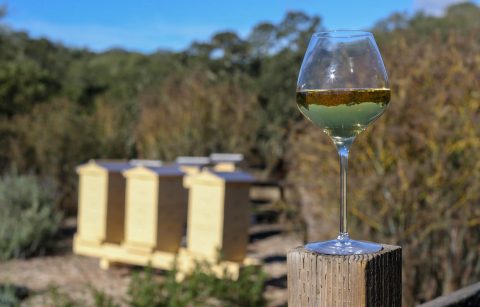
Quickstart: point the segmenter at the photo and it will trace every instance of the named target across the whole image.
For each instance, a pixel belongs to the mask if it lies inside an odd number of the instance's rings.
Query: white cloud
[[[414,3],[414,9],[417,11],[422,11],[426,13],[431,15],[440,16],[444,13],[446,8],[451,5],[454,4],[464,2],[468,2],[464,0],[415,0]]]

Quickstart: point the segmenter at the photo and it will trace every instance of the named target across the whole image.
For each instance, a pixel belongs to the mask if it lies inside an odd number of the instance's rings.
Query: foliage
[[[173,78],[166,81],[160,91],[148,92],[140,98],[140,120],[137,127],[138,135],[137,143],[138,153],[143,156],[147,156],[171,160],[180,155],[187,153],[198,155],[207,155],[211,152],[220,151],[228,152],[233,151],[248,152],[255,142],[256,131],[259,125],[258,118],[250,111],[255,108],[254,96],[243,90],[249,85],[242,85],[242,80],[224,83],[219,81],[202,79],[203,72],[193,72],[184,78]],[[169,129],[158,128],[159,124]],[[218,78],[212,74],[213,79]]]
[[[129,288],[129,295],[128,304],[133,307],[160,306],[255,306],[263,306],[267,303],[263,297],[263,289],[266,276],[259,268],[251,267],[244,268],[237,280],[227,276],[221,279],[217,278],[208,264],[201,264],[199,263],[191,274],[188,275],[180,282],[176,280],[177,271],[174,269],[168,272],[164,281],[160,282],[156,281],[153,273],[151,269],[147,269],[144,273],[138,274],[133,278]]]
[[[14,307],[19,306],[20,302],[20,300],[17,296],[15,289],[12,285],[0,285],[0,306],[9,307]]]
[[[93,288],[91,291],[93,299],[93,305],[96,307],[118,307],[119,305],[115,303],[113,297],[110,296],[104,292]]]
[[[159,288],[158,284],[154,281],[154,275],[152,270],[149,266],[143,274],[135,274],[129,286],[128,293],[129,297],[128,302],[132,307],[155,306],[161,304],[161,300]]]
[[[430,36],[419,39],[417,34],[426,31],[423,23],[424,15],[408,20],[408,26],[392,30],[382,42],[381,49],[390,75],[392,100],[387,112],[367,131],[360,135],[351,150],[349,180],[349,208],[352,235],[356,238],[401,245],[403,249],[404,302],[408,307],[480,280],[480,268],[478,261],[480,249],[480,163],[478,156],[480,149],[480,90],[479,59],[480,43],[478,38],[480,11],[477,7],[475,23],[469,29],[444,28],[440,27]],[[291,138],[291,164],[290,180],[295,183],[309,229],[309,240],[323,239],[318,234],[333,236],[336,228],[329,227],[325,232],[326,225],[337,225],[338,158],[331,142],[310,124],[301,123]],[[437,24],[450,24],[452,8],[444,18],[439,18]]]
[[[116,307],[121,306],[115,303],[113,298],[106,293],[100,290],[96,289],[92,287],[88,287],[90,291],[90,297],[82,298],[84,299],[73,298],[67,293],[61,291],[56,287],[49,287],[48,291],[48,295],[44,297],[43,305],[53,307],[79,307],[83,306],[104,307]]]
[[[84,305],[72,299],[69,295],[59,291],[58,288],[54,287],[50,287],[48,290],[48,294],[47,301],[49,302],[44,302],[44,305],[54,307],[73,307],[80,306]]]
[[[74,202],[76,178],[74,170],[79,161],[84,161],[93,156],[102,157],[100,153],[102,143],[97,139],[103,137],[103,142],[109,141],[101,131],[103,123],[100,113],[94,116],[82,111],[79,107],[64,100],[57,100],[46,104],[42,104],[33,108],[31,113],[17,116],[10,121],[15,128],[4,141],[8,144],[8,148],[13,158],[12,164],[20,170],[27,170],[34,171],[42,177],[52,178],[57,185],[56,200],[61,203],[67,201]]]
[[[0,260],[4,260],[12,258],[27,257],[40,254],[51,248],[56,233],[60,224],[60,215],[54,211],[53,198],[47,186],[42,186],[34,176],[26,175],[21,176],[14,174],[4,175],[0,180]]]

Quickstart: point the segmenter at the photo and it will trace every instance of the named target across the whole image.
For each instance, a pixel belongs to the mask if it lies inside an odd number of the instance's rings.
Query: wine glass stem
[[[340,221],[339,236],[343,236],[348,235],[347,212],[347,180],[348,158],[348,150],[346,151],[339,151],[340,159]]]
[[[348,240],[349,238],[348,232],[347,215],[347,180],[348,158],[350,148],[354,140],[354,137],[350,138],[345,138],[333,139],[337,149],[340,159],[340,222],[339,233],[338,240]]]

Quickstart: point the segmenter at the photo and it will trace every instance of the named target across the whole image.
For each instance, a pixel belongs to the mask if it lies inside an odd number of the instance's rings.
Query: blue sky
[[[193,40],[202,41],[208,40],[211,35],[222,30],[232,30],[245,37],[254,25],[262,21],[278,23],[288,10],[298,10],[321,16],[325,27],[329,29],[341,28],[346,29],[364,29],[370,27],[379,19],[387,16],[394,11],[411,13],[421,9],[432,14],[441,14],[445,6],[460,0],[399,0],[393,1],[349,0],[338,0],[334,1],[322,0],[245,0],[239,1],[201,0],[57,0],[0,0],[7,7],[8,13],[3,22],[14,29],[28,31],[33,37],[46,37],[70,46],[85,47],[97,51],[117,47],[144,52],[150,52],[160,49],[180,50],[186,48]],[[480,0],[473,1],[480,4]]]

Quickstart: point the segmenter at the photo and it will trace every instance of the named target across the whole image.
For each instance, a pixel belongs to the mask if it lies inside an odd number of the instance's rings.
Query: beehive
[[[188,192],[183,186],[183,173],[178,166],[147,167],[139,165],[124,172],[127,184],[126,199],[125,237],[124,246],[129,252],[148,254],[156,250],[175,253],[179,249],[185,226],[188,201]]]
[[[175,162],[185,174],[184,181],[184,187],[188,189],[190,185],[189,181],[191,176],[197,174],[206,166],[210,164],[210,160],[208,157],[196,156],[178,156]]]
[[[210,160],[208,157],[198,156],[180,156],[178,157],[177,157],[175,162],[177,166],[179,166],[182,170],[188,174],[198,173],[202,168],[210,164]]]
[[[201,173],[194,175],[190,178],[187,237],[187,247],[188,251],[213,262],[217,260],[220,255],[222,260],[241,262],[245,259],[248,239],[248,231],[250,215],[249,188],[253,178],[244,172],[217,172],[204,169]]]
[[[241,154],[227,153],[214,153],[209,156],[210,160],[214,165],[214,170],[220,172],[232,172],[236,170],[237,170],[237,165],[243,161],[243,155]]]
[[[101,161],[90,160],[91,161],[76,168],[79,176],[79,189],[78,228],[76,239],[86,244],[90,244],[99,245],[106,242],[113,243],[119,243],[124,240],[125,186],[125,180],[121,172],[128,169],[131,166],[125,162]]]

